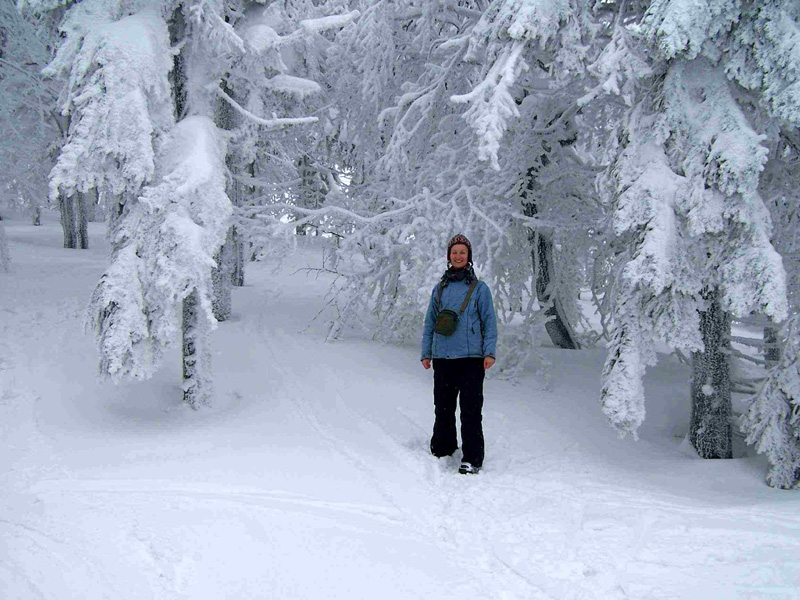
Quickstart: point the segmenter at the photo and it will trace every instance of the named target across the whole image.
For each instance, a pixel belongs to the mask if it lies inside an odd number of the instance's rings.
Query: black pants
[[[484,458],[484,440],[482,426],[483,384],[485,373],[483,365],[484,358],[470,357],[455,359],[436,359],[432,360],[434,371],[434,392],[435,420],[431,445],[431,452],[438,457],[451,455],[458,447],[455,413],[460,394],[461,426],[463,460],[481,468]]]

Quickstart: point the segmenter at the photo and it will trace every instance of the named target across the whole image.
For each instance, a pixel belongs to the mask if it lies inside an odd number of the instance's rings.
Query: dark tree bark
[[[202,366],[200,359],[201,348],[198,347],[198,300],[197,291],[193,290],[191,294],[184,299],[182,310],[182,365],[183,387],[183,400],[188,403],[191,408],[196,409],[204,402],[202,380],[200,370]]]
[[[731,385],[728,359],[730,347],[730,316],[721,308],[718,288],[706,292],[704,296],[708,304],[707,310],[700,313],[700,324],[705,351],[692,353],[692,367],[693,371],[691,392],[692,410],[689,436],[691,444],[702,458],[732,458],[731,399]]]
[[[65,196],[62,191],[59,195],[59,208],[62,228],[64,235],[64,248],[75,249],[88,249],[89,245],[88,234],[87,216],[85,194],[77,191],[70,196]]]
[[[301,182],[298,189],[300,206],[310,209],[318,209],[323,203],[328,190],[327,185],[320,176],[319,172],[313,165],[312,159],[309,155],[305,154],[297,161],[297,170],[299,178]],[[304,225],[296,228],[297,235],[306,235],[314,230],[314,226]]]
[[[74,201],[74,196],[65,196],[63,192],[59,192],[59,204],[60,218],[64,236],[63,248],[76,249],[77,244],[76,219]]]
[[[529,238],[537,298],[541,306],[547,307],[545,313],[548,319],[545,326],[547,333],[556,347],[567,349],[579,349],[580,346],[564,312],[560,299],[554,291],[554,264],[552,234],[540,229],[530,231]],[[536,188],[536,171],[532,166],[526,174],[527,181],[522,194],[523,210],[524,214],[529,217],[535,217],[538,213],[538,208],[534,197]],[[542,161],[545,165],[548,157],[542,156]]]
[[[778,365],[781,359],[781,353],[779,329],[777,325],[772,324],[764,328],[763,333],[763,337],[765,345],[764,350],[764,356],[767,363],[767,369]]]
[[[212,269],[212,283],[214,295],[212,302],[213,313],[216,320],[222,322],[230,319],[232,302],[231,293],[230,259],[228,257],[232,250],[228,248],[228,240],[215,255],[216,266]]]
[[[234,225],[231,229],[232,248],[231,254],[233,263],[231,271],[231,282],[234,287],[243,287],[245,278],[244,267],[244,244],[242,238],[237,228]]]
[[[244,251],[242,238],[236,225],[231,225],[225,243],[225,267],[231,286],[240,287],[244,285]],[[244,197],[243,183],[235,179],[235,175],[239,173],[239,169],[235,162],[234,157],[229,155],[226,161],[232,176],[229,181],[227,188],[228,195],[235,208],[242,206]]]
[[[88,222],[102,222],[104,219],[101,211],[100,202],[100,193],[98,189],[94,188],[87,193],[85,201],[86,205],[86,214]]]
[[[172,89],[174,105],[174,113],[177,122],[183,118],[187,107],[186,102],[187,95],[186,88],[186,56],[183,48],[173,57],[173,68],[169,76]],[[175,47],[184,42],[186,33],[186,25],[182,5],[178,5],[173,12],[168,25],[171,44]]]
[[[202,356],[203,348],[199,347],[202,342],[200,327],[200,321],[198,317],[199,301],[197,290],[195,289],[183,300],[182,313],[182,358],[183,400],[196,410],[205,401],[206,395]],[[186,50],[184,46],[174,57],[173,69],[170,76],[172,88],[176,121],[181,121],[186,111]],[[183,13],[183,6],[179,5],[173,13],[169,23],[170,40],[173,46],[178,47],[185,41],[186,25]]]
[[[87,206],[87,195],[77,191],[74,196],[76,217],[76,244],[79,249],[89,249],[88,229]]]
[[[548,306],[545,312],[547,318],[545,329],[555,346],[565,349],[579,349],[580,347],[565,315],[561,301],[557,294],[552,293],[553,257],[553,243],[546,235],[540,232],[533,232],[532,248],[532,258],[536,280],[537,297],[541,305]]]
[[[240,235],[235,225],[231,225],[218,264],[232,286],[241,287],[244,281],[243,249]],[[229,150],[225,160],[230,174],[226,187],[226,192],[234,207],[240,207],[243,203],[244,193],[243,184],[236,177],[240,171],[240,162],[235,154]],[[229,103],[220,98],[216,112],[216,123],[219,128],[232,131],[237,125],[237,115]],[[223,80],[220,87],[227,96],[234,97],[234,91],[229,86],[227,81]],[[230,288],[226,293],[230,296]]]

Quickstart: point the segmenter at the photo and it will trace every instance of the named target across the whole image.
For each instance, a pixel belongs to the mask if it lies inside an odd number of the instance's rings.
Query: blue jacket
[[[497,337],[497,322],[491,293],[487,285],[482,280],[478,282],[468,305],[464,312],[459,318],[456,330],[451,336],[444,336],[433,332],[437,314],[440,309],[448,308],[458,313],[469,287],[467,281],[452,281],[443,289],[440,307],[438,300],[438,285],[433,289],[424,323],[421,358],[454,358],[495,356]]]

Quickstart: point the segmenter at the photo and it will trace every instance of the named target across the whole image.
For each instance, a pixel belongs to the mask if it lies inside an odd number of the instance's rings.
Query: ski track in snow
[[[427,432],[407,415],[403,415],[419,437],[403,441],[368,417],[349,408],[340,391],[344,386],[338,373],[325,365],[324,356],[308,356],[308,348],[298,347],[292,336],[270,333],[262,320],[261,339],[267,344],[271,363],[280,364],[281,389],[289,392],[293,402],[330,446],[366,474],[392,506],[404,515],[408,526],[425,536],[433,532],[445,551],[452,556],[469,556],[472,562],[470,572],[481,577],[480,598],[628,598],[625,571],[642,556],[648,538],[659,521],[671,513],[680,517],[693,516],[702,520],[709,510],[691,508],[676,502],[650,499],[646,502],[631,501],[629,490],[596,484],[579,492],[562,487],[545,494],[555,507],[572,506],[574,516],[551,533],[551,538],[569,540],[566,544],[560,542],[548,552],[530,556],[530,539],[519,535],[518,531],[537,530],[534,521],[542,519],[532,501],[525,501],[506,512],[486,509],[509,504],[507,494],[540,496],[543,491],[535,479],[498,474],[496,485],[483,486],[484,479],[494,477],[485,471],[478,479],[453,475],[457,461],[427,457]],[[642,511],[630,526],[613,521],[585,519],[586,506],[593,502],[613,510]],[[388,457],[367,454],[352,445],[353,429],[362,431],[386,449]],[[617,544],[618,560],[608,561],[601,544],[593,544],[593,538],[607,538],[610,531],[628,538],[623,544]],[[402,506],[392,498],[410,498],[401,469],[411,472],[417,484],[412,502]],[[315,365],[314,379],[309,381],[301,372],[290,373],[291,365],[304,364]],[[388,465],[398,477],[388,479],[380,475]],[[743,515],[732,509],[729,516],[735,520]],[[311,407],[308,398],[325,398]],[[290,360],[279,361],[277,349]],[[800,520],[785,525],[795,529]],[[669,562],[663,561],[655,564],[669,568]],[[760,517],[769,521],[777,515]]]
[[[298,383],[303,391],[291,393],[291,399],[319,435],[327,441],[333,451],[340,453],[372,482],[382,497],[404,517],[406,527],[424,536],[434,532],[446,551],[453,556],[468,556],[477,563],[469,566],[471,576],[478,576],[481,584],[480,597],[504,599],[514,597],[535,599],[549,597],[485,548],[485,537],[472,528],[454,527],[450,516],[455,510],[462,523],[480,526],[481,521],[476,519],[481,509],[468,500],[458,505],[455,492],[442,492],[441,484],[445,476],[452,477],[452,473],[443,473],[441,469],[425,469],[425,462],[430,464],[433,460],[421,461],[406,447],[373,421],[349,408],[340,393],[342,385],[336,372],[325,366],[321,359],[310,361],[317,369],[312,385],[299,373],[291,374],[285,365],[299,364],[295,361],[279,362],[276,346],[280,348],[284,356],[302,356],[305,349],[297,348],[291,337],[285,335],[262,336],[262,341],[267,342],[272,364],[284,365],[278,370],[284,382],[282,390],[290,390],[285,381],[291,381],[296,388]],[[383,456],[368,455],[351,443],[353,429],[364,433],[367,437],[379,443],[386,452]],[[411,473],[424,484],[413,490],[413,499],[406,486],[408,477],[404,470]],[[501,573],[518,581],[509,582],[515,587],[522,583],[524,588],[514,592],[507,591],[508,584],[500,584],[498,577]],[[306,398],[321,397],[327,400],[311,408]],[[380,475],[390,468],[398,477],[394,479]],[[393,498],[406,498],[403,506]],[[322,411],[327,419],[323,422],[319,416]],[[452,461],[442,460],[451,467]],[[310,357],[305,356],[306,365]]]
[[[593,418],[575,418],[574,431],[563,430],[583,408],[560,408],[574,396],[595,394],[597,382],[555,380],[556,394],[529,402],[530,392],[490,378],[486,385],[487,462],[480,476],[456,475],[458,456],[436,460],[427,449],[433,415],[430,377],[420,378],[416,351],[355,340],[326,344],[306,326],[323,302],[325,281],[307,283],[251,265],[252,284],[233,293],[242,310],[219,328],[227,336],[250,343],[244,368],[257,376],[226,384],[228,396],[203,416],[158,400],[164,389],[149,383],[122,393],[79,378],[95,358],[83,355],[92,344],[80,336],[85,302],[105,259],[49,247],[20,228],[8,227],[9,238],[30,252],[32,265],[50,256],[61,257],[16,294],[0,287],[0,431],[5,452],[0,468],[0,597],[27,599],[113,598],[117,599],[446,597],[481,600],[577,600],[733,598],[796,598],[800,583],[800,519],[796,497],[748,483],[754,473],[730,469],[731,486],[714,487],[714,469],[642,441],[620,451],[610,430],[596,428]],[[280,416],[292,435],[312,437],[299,451],[310,455],[299,474],[316,479],[317,487],[297,484],[284,473],[255,480],[244,470],[249,456],[271,457],[271,439],[259,439],[260,427]],[[238,440],[232,462],[202,470],[213,455],[203,448],[195,459],[190,448],[206,435]],[[138,388],[160,409],[129,413],[103,402]],[[307,568],[280,560],[285,554],[323,558],[331,564],[309,567],[307,587],[295,580]],[[182,455],[193,472],[181,473],[159,464],[164,459],[180,462]],[[343,568],[362,574],[356,582],[329,580]],[[156,434],[130,420],[132,414],[164,428]],[[399,551],[374,545],[396,537]],[[62,269],[70,276],[68,290],[54,294],[63,281]],[[423,554],[418,564],[407,550],[417,546]],[[668,469],[680,469],[680,479],[665,479]],[[341,470],[338,488],[328,469]],[[14,260],[15,269],[26,268],[23,258]],[[93,397],[79,403],[85,387]],[[109,465],[96,455],[109,452]],[[666,481],[685,481],[675,489]]]

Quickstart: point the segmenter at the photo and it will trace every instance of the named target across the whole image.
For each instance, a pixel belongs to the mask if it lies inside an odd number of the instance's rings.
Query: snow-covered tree
[[[773,244],[782,257],[787,274],[787,288],[791,310],[795,312],[800,311],[800,239],[798,224],[800,220],[800,196],[796,193],[800,186],[800,138],[797,134],[797,129],[790,125],[782,127],[765,141],[769,151],[768,160],[760,182],[760,192],[770,211],[773,224]]]
[[[55,106],[58,93],[57,87],[43,77],[41,71],[52,58],[52,33],[47,27],[46,19],[33,17],[25,19],[18,11],[12,0],[0,0],[0,189],[5,203],[13,208],[22,209],[30,215],[35,225],[40,223],[41,209],[47,202],[47,178],[52,165],[52,154],[64,137],[66,120],[58,114]]]
[[[800,314],[796,314],[784,327],[781,338],[782,353],[779,363],[772,368],[748,409],[741,417],[739,423],[746,436],[746,443],[754,445],[758,452],[766,455],[771,465],[767,480],[769,486],[786,489],[800,487]]]
[[[772,467],[766,479],[769,485],[780,488],[797,488],[800,477],[800,372],[798,368],[800,353],[800,227],[800,196],[796,193],[800,184],[800,147],[796,135],[797,128],[783,125],[778,133],[768,139],[769,161],[761,178],[760,192],[770,210],[774,226],[772,242],[781,255],[787,274],[787,288],[791,317],[782,327],[774,323],[765,328],[764,335],[767,376],[760,386],[747,411],[741,416],[739,423],[748,443],[753,444],[757,451],[766,455]]]
[[[314,123],[316,117],[276,117],[274,107],[261,102],[270,87],[288,86],[293,91],[316,84],[297,78],[274,79],[280,70],[269,67],[282,61],[276,33],[260,19],[268,8],[205,2],[178,5],[146,4],[136,10],[101,7],[110,18],[105,25],[84,33],[82,11],[99,10],[87,0],[70,8],[64,22],[72,27],[55,63],[79,91],[71,105],[76,123],[86,122],[86,130],[75,125],[74,143],[62,155],[64,168],[54,174],[54,186],[68,191],[99,184],[112,190],[121,200],[111,230],[113,249],[112,264],[97,286],[90,309],[101,357],[101,372],[115,380],[150,377],[179,330],[182,334],[184,398],[193,408],[209,401],[211,394],[209,332],[227,314],[229,281],[223,244],[229,238],[233,208],[229,193],[236,188],[237,170],[253,139],[290,125]],[[93,92],[106,87],[103,77],[113,77],[117,92],[127,99],[129,113],[125,121],[134,129],[126,141],[123,121],[116,118],[124,106]],[[314,33],[326,28],[317,17],[299,21],[297,28]],[[253,28],[233,26],[244,15],[251,15]],[[86,170],[65,168],[69,161],[85,162]],[[121,53],[125,45],[138,43],[144,47]],[[290,31],[287,38],[304,36]]]
[[[207,332],[213,327],[211,271],[215,265],[214,254],[224,241],[232,209],[225,193],[224,140],[221,133],[208,117],[190,116],[180,121],[165,138],[156,158],[158,166],[155,181],[146,187],[115,230],[116,257],[95,290],[90,308],[101,357],[101,372],[116,381],[147,378],[158,368],[164,349],[172,346],[178,332],[182,330],[181,311],[186,302],[197,315],[190,330],[183,328],[184,350],[185,396],[192,406],[207,401],[210,390],[210,357]]]
[[[695,3],[655,0],[642,13],[629,15],[623,38],[649,52],[654,59],[647,69],[637,68],[636,53],[625,53],[616,64],[617,79],[634,90],[621,134],[621,147],[605,181],[613,209],[613,225],[619,249],[619,273],[613,293],[613,338],[604,373],[602,400],[604,412],[618,432],[634,434],[644,418],[643,372],[646,366],[655,363],[655,342],[663,342],[672,348],[692,352],[693,363],[691,443],[703,457],[731,456],[729,352],[731,317],[757,312],[779,322],[787,316],[785,274],[780,257],[771,244],[772,228],[769,213],[759,192],[760,176],[769,157],[765,141],[775,130],[768,123],[798,124],[800,96],[791,90],[798,87],[798,61],[788,59],[796,52],[797,6],[789,1],[746,4],[723,2]]]
[[[586,58],[595,30],[586,27],[588,5],[544,2],[431,2],[363,2],[362,16],[338,36],[336,73],[344,82],[337,124],[341,141],[353,145],[349,155],[355,176],[348,194],[322,214],[335,221],[343,237],[335,254],[335,268],[346,276],[338,293],[339,318],[331,331],[335,335],[342,323],[373,313],[381,323],[379,336],[389,339],[415,336],[430,288],[445,266],[444,249],[447,239],[459,230],[472,238],[480,275],[490,281],[497,296],[497,305],[507,321],[521,313],[527,323],[521,346],[529,348],[531,325],[552,310],[547,319],[579,322],[575,301],[582,276],[581,251],[590,245],[586,224],[596,225],[601,208],[591,199],[595,167],[585,151],[592,143],[590,134],[578,140],[586,86]],[[566,323],[563,338],[575,337]],[[572,43],[586,38],[587,46]]]
[[[68,139],[51,174],[51,197],[60,201],[66,238],[69,234],[71,207],[77,201],[80,216],[83,194],[101,188],[111,200],[112,264],[99,283],[89,310],[98,340],[101,373],[116,379],[150,377],[159,364],[163,349],[170,345],[180,322],[174,306],[189,298],[200,317],[184,330],[185,399],[193,406],[207,399],[209,390],[202,385],[210,374],[204,366],[208,356],[206,330],[215,322],[210,314],[211,259],[224,238],[231,206],[225,194],[224,141],[213,123],[198,116],[175,125],[174,108],[175,85],[170,79],[175,57],[168,26],[171,7],[159,2],[142,2],[129,5],[113,1],[89,0],[67,7],[60,22],[61,44],[46,72],[64,82],[59,108],[70,120]],[[28,9],[43,11],[58,7],[28,3]]]
[[[109,212],[117,215],[128,196],[136,196],[144,185],[152,180],[155,169],[154,139],[168,130],[174,122],[171,106],[170,86],[167,77],[172,65],[167,26],[157,4],[130,15],[115,2],[94,1],[71,5],[59,27],[65,39],[46,72],[66,83],[60,101],[61,113],[70,117],[68,137],[50,177],[50,198],[60,204],[66,244],[74,228],[78,233],[77,245],[85,248],[86,194],[96,189],[104,189],[115,201]],[[73,223],[76,219],[81,225],[76,228]]]
[[[236,161],[237,180],[248,189],[241,204],[245,205],[239,225],[246,232],[255,257],[270,251],[273,241],[269,229],[260,227],[257,216],[262,206],[280,205],[280,214],[293,220],[298,215],[287,207],[318,208],[329,194],[337,192],[341,184],[334,146],[331,139],[329,86],[326,82],[326,54],[331,48],[333,34],[359,15],[357,11],[349,11],[343,2],[329,2],[277,2],[253,12],[237,26],[237,30],[251,49],[249,59],[233,72],[229,80],[232,94],[250,114],[281,114],[283,123],[306,124],[319,121],[319,126],[291,128],[284,131],[250,118],[241,118],[235,134],[238,141]],[[303,233],[306,225],[300,225],[297,232]]]

